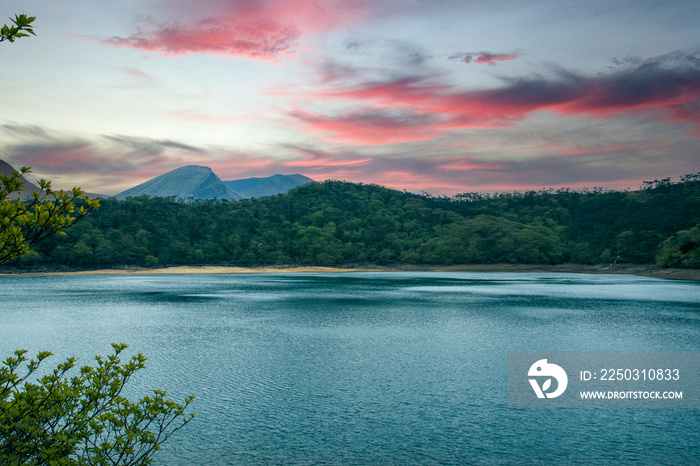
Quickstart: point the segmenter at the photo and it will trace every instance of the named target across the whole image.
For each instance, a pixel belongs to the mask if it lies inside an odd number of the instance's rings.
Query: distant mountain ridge
[[[286,192],[292,188],[315,180],[298,174],[292,175],[275,175],[264,178],[251,178],[239,180],[223,181],[208,167],[196,165],[188,165],[173,170],[115,195],[112,198],[121,199],[145,195],[152,197],[174,197],[182,199],[188,199],[193,198],[199,200],[215,199],[230,200],[237,200],[270,196]]]
[[[224,181],[225,185],[245,198],[257,198],[270,196],[284,193],[293,188],[314,181],[310,178],[300,174],[286,175],[276,174],[272,176],[261,178],[251,178],[229,181]]]

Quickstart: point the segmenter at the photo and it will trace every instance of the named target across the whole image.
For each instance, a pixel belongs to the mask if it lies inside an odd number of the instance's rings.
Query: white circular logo
[[[555,398],[564,393],[568,383],[568,378],[566,373],[559,365],[548,363],[546,358],[533,363],[528,372],[528,377],[538,377],[528,379],[538,398]],[[554,391],[548,392],[551,387],[552,377],[558,382]],[[540,386],[537,378],[546,378]]]

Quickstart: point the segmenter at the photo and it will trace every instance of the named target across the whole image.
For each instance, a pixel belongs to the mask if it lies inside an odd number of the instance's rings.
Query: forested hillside
[[[67,231],[67,236],[53,238],[37,246],[38,255],[25,258],[19,264],[64,264],[85,266],[209,264],[253,265],[274,264],[306,264],[329,265],[368,263],[387,264],[530,263],[541,264],[576,263],[656,263],[663,266],[700,267],[700,183],[698,175],[687,175],[678,184],[668,180],[645,182],[644,188],[634,192],[565,190],[487,195],[468,193],[451,198],[415,195],[378,186],[336,181],[306,184],[278,196],[240,201],[206,201],[190,203],[162,198],[141,197],[124,200],[105,199],[100,208]]]

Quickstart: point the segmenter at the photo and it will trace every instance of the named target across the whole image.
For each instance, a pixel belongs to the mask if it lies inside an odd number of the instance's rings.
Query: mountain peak
[[[198,199],[219,199],[236,200],[243,199],[240,195],[226,186],[210,167],[195,165],[187,165],[173,170],[115,195],[114,198],[119,199],[144,195],[155,197],[175,197],[183,199],[193,198]]]
[[[167,173],[173,173],[185,171],[198,172],[196,171],[205,172],[214,172],[211,168],[207,166],[197,165],[191,164],[193,165],[187,165],[174,169]]]

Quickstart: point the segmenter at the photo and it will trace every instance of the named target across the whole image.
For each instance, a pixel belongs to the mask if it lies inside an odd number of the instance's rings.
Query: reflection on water
[[[158,457],[162,464],[597,464],[617,463],[684,464],[696,463],[700,437],[700,416],[697,410],[585,410],[581,409],[521,410],[507,408],[507,352],[522,350],[700,350],[700,289],[697,283],[611,275],[464,273],[388,273],[144,276],[0,277],[0,348],[3,359],[15,349],[52,350],[58,359],[75,354],[86,364],[93,354],[110,352],[109,342],[125,342],[149,357],[148,368],[133,381],[132,392],[140,394],[151,388],[166,388],[176,399],[194,393],[196,420],[169,442]]]

